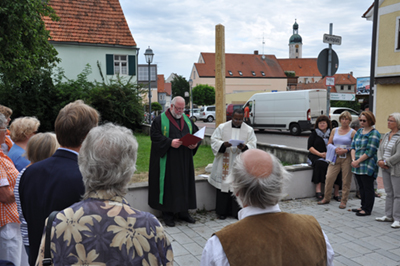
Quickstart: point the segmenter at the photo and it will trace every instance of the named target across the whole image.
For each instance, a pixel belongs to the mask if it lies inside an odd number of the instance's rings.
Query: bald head
[[[177,96],[173,98],[171,102],[171,106],[172,105],[178,104],[183,105],[181,104],[185,105],[185,101],[183,97],[179,96]]]
[[[283,192],[283,188],[290,175],[285,169],[280,162],[274,155],[264,151],[256,149],[250,149],[239,155],[236,158],[228,179],[239,204],[243,207],[250,206],[263,208],[277,204],[285,195]]]
[[[242,156],[243,163],[246,170],[249,174],[256,178],[267,178],[272,172],[273,166],[273,162],[270,154],[264,151],[257,149],[253,149],[246,151]]]

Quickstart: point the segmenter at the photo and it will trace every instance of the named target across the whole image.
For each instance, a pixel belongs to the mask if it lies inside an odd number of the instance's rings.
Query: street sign
[[[328,70],[328,62],[329,48],[324,48],[320,53],[318,57],[317,62],[318,69],[322,76],[324,77],[329,75]],[[331,71],[330,75],[334,75],[337,71],[339,66],[339,60],[337,55],[335,51],[332,48],[332,56],[331,67]]]
[[[341,45],[341,43],[342,37],[340,36],[332,35],[328,34],[324,34],[323,37],[323,43],[327,43],[337,45]]]
[[[355,101],[355,94],[341,93],[330,93],[330,100],[333,101]]]
[[[327,77],[326,78],[326,86],[335,86],[335,77],[331,76]]]

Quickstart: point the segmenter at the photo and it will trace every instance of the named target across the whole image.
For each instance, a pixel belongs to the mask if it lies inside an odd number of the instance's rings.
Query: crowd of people
[[[388,118],[388,127],[390,131],[381,138],[381,134],[374,128],[376,121],[372,111],[362,111],[358,120],[353,122],[349,112],[345,111],[339,116],[340,126],[331,131],[331,123],[328,117],[323,115],[318,118],[315,124],[315,131],[309,136],[308,143],[309,157],[313,170],[312,182],[316,184],[316,195],[319,205],[329,204],[332,197],[332,190],[334,186],[333,198],[340,202],[339,208],[345,210],[349,194],[352,176],[354,176],[362,206],[351,210],[358,216],[366,216],[371,215],[376,195],[374,184],[378,175],[382,176],[386,195],[385,216],[376,218],[377,221],[392,222],[391,228],[400,228],[400,126],[400,113],[391,113]],[[342,185],[342,194],[340,198],[337,183]],[[321,183],[325,184],[323,194],[322,192]]]
[[[28,254],[29,265],[40,265],[49,258],[45,255],[46,244],[50,243],[50,252],[53,265],[89,265],[93,264],[116,265],[173,265],[174,256],[171,243],[160,222],[154,215],[135,209],[124,197],[127,192],[127,186],[136,168],[138,144],[131,130],[108,122],[99,126],[100,113],[79,99],[61,109],[55,121],[55,133],[37,133],[41,122],[35,117],[19,117],[9,125],[13,110],[0,104],[0,266],[3,260],[14,265],[25,265],[23,254]],[[278,202],[285,196],[284,185],[291,177],[274,155],[258,149],[254,130],[246,124],[246,110],[237,109],[233,111],[232,120],[219,125],[211,136],[211,147],[215,157],[208,182],[216,189],[216,211],[218,220],[232,215],[239,221],[213,234],[204,247],[200,265],[333,265],[334,252],[328,238],[314,217],[282,212]],[[333,129],[328,116],[319,116],[308,141],[309,159],[314,169],[312,179],[319,205],[329,204],[332,197],[340,203],[338,207],[345,210],[349,195],[352,175],[357,182],[362,206],[352,210],[359,216],[371,215],[375,199],[374,181],[380,172],[386,192],[385,216],[376,218],[377,222],[391,222],[392,228],[400,228],[400,113],[389,114],[388,120],[389,132],[382,136],[374,127],[375,117],[370,111],[363,111],[356,122],[346,110],[339,116],[340,126]],[[197,222],[188,211],[197,208],[193,157],[201,143],[182,141],[183,136],[195,133],[200,129],[184,114],[185,100],[179,96],[172,99],[170,108],[155,118],[151,126],[151,145],[148,204],[152,208],[161,212],[165,226],[174,227],[176,218],[191,223]],[[47,219],[55,210],[55,218],[49,222],[50,235],[45,239]],[[303,245],[289,245],[284,249],[278,248],[288,242]]]

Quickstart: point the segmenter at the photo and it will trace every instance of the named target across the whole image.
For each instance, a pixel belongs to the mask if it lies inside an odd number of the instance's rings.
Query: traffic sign
[[[329,48],[324,48],[320,53],[318,57],[317,62],[318,69],[322,76],[323,77],[330,75],[334,75],[337,71],[339,66],[339,60],[337,55],[335,51],[332,49],[331,71],[333,73],[328,73],[328,62]]]
[[[331,76],[327,77],[326,78],[326,86],[335,86],[335,77]]]
[[[323,37],[323,43],[327,43],[337,45],[341,45],[341,42],[342,38],[343,37],[334,35],[328,34],[324,34]]]
[[[341,93],[330,93],[330,100],[333,101],[355,101],[355,94]]]

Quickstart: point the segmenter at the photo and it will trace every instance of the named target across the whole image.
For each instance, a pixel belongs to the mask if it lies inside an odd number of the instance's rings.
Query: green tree
[[[153,102],[152,101],[151,106],[152,111],[158,111],[162,110],[162,108],[161,104],[160,104],[157,102]]]
[[[356,111],[360,111],[360,104],[357,100],[355,101],[330,101],[331,107],[345,107],[350,108]]]
[[[48,5],[48,0],[1,0],[0,4],[0,79],[7,85],[13,85],[18,86],[32,77],[41,69],[47,69],[53,67],[58,60],[56,49],[47,41],[50,37],[49,31],[45,30],[45,24],[41,17],[49,17],[54,21],[59,19],[56,15],[54,10]]]
[[[179,75],[179,77],[177,74],[171,82],[172,92],[172,98],[177,97],[175,96],[179,96],[184,97],[187,104],[189,101],[189,97],[185,97],[185,92],[189,92],[190,86],[188,81],[183,76]]]
[[[193,98],[193,102],[197,104],[198,105],[211,105],[215,103],[215,88],[211,86],[202,84],[199,84],[192,89]]]

